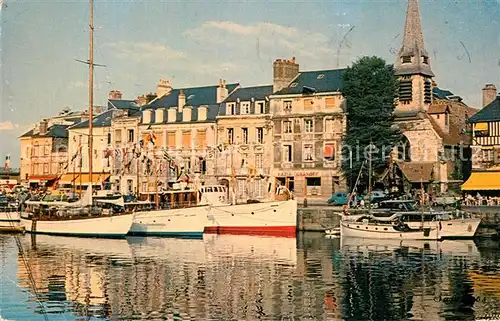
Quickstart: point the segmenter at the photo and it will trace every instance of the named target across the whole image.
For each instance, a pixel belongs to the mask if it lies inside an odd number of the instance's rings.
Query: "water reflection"
[[[17,320],[42,320],[41,309],[36,303],[31,289],[29,275],[33,277],[39,297],[52,320],[85,320],[89,319],[128,320],[403,320],[470,320],[486,314],[500,313],[500,254],[498,243],[466,241],[418,242],[365,241],[358,239],[329,239],[319,234],[301,234],[296,238],[270,238],[251,236],[232,236],[208,235],[202,240],[193,240],[162,238],[129,238],[122,240],[104,240],[43,236],[37,235],[35,245],[28,235],[21,237],[24,253],[30,264],[28,272],[16,247],[12,236],[0,236],[0,263],[3,267],[2,276],[12,274],[19,288],[9,287],[13,294],[10,300],[5,293],[0,294],[0,316]],[[6,286],[8,281],[1,278],[0,286]],[[29,296],[22,296],[23,291],[28,291]]]

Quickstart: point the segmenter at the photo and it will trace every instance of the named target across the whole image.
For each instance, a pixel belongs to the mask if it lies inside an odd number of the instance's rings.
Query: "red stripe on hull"
[[[221,234],[244,235],[253,235],[270,236],[287,237],[296,238],[296,226],[269,226],[261,227],[263,226],[255,227],[248,226],[242,227],[237,227],[211,226],[209,227],[205,227],[204,232],[208,234]]]

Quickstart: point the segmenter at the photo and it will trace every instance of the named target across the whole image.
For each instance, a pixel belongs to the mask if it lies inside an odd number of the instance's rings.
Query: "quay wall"
[[[304,231],[319,232],[331,228],[338,228],[340,225],[340,220],[342,212],[342,208],[333,206],[312,206],[308,207],[298,207],[298,231]],[[482,218],[481,224],[476,234],[478,237],[500,237],[500,206],[468,206],[461,208],[467,212],[473,213]]]

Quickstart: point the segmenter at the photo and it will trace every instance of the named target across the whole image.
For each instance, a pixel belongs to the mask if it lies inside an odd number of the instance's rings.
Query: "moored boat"
[[[199,189],[201,204],[208,204],[208,220],[205,229],[205,233],[230,234],[263,235],[271,236],[296,237],[297,213],[297,203],[296,199],[291,199],[284,193],[278,195],[281,199],[265,201],[257,201],[240,204],[231,204],[226,201],[227,197],[227,190],[225,186],[213,185],[203,186]]]
[[[48,202],[43,200],[39,201],[27,201],[25,210],[22,212],[20,220],[22,225],[28,233],[71,236],[90,237],[124,237],[129,231],[133,220],[134,214],[114,214],[110,211],[102,208],[92,206],[92,188],[89,186],[84,196],[78,202]]]
[[[20,221],[20,215],[18,209],[19,204],[18,203],[8,199],[0,196],[0,232],[8,233],[15,232],[23,232],[24,230],[23,226],[21,226]]]

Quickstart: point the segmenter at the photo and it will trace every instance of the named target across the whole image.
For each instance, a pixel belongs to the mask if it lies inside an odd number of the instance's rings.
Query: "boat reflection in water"
[[[486,250],[493,245],[477,245],[472,241],[406,241],[402,244],[395,241],[351,239],[327,239],[318,234],[299,234],[297,238],[280,238],[234,235],[206,235],[204,239],[140,238],[90,240],[75,238],[36,236],[36,245],[26,236],[22,237],[24,250],[41,299],[48,312],[56,319],[76,320],[80,317],[115,320],[324,320],[473,320],[485,314],[499,313],[500,297],[495,283],[487,281],[500,279],[500,250]],[[19,291],[30,290],[28,273],[19,256],[17,267]],[[21,304],[23,311],[40,312],[38,305],[31,298]],[[4,318],[19,320],[43,320],[41,316],[24,318],[11,310]],[[0,243],[0,253],[4,251]]]

